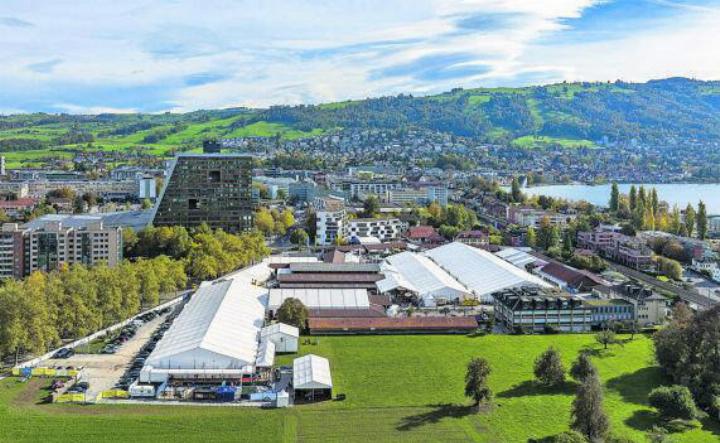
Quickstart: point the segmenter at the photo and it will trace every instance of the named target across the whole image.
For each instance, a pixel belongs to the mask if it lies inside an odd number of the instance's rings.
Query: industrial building
[[[221,154],[185,154],[177,156],[173,163],[168,181],[160,195],[153,222],[154,226],[181,225],[191,229],[205,223],[214,229],[220,228],[228,232],[236,233],[252,229],[255,204],[252,194],[252,157],[243,155]]]

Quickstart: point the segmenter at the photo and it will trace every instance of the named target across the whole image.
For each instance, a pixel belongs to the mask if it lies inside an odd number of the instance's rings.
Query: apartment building
[[[399,219],[395,218],[384,219],[378,218],[356,218],[347,221],[346,235],[350,240],[371,237],[376,238],[382,242],[398,240],[404,231],[405,226]]]
[[[57,269],[62,265],[80,263],[86,265],[93,265],[104,262],[113,267],[122,261],[122,228],[105,226],[101,216],[66,216],[54,214],[37,219],[24,226],[16,224],[3,224],[0,234],[0,278],[21,278],[35,271],[51,271]]]
[[[592,250],[607,258],[619,263],[638,270],[645,270],[652,269],[654,265],[652,258],[652,250],[642,238],[628,236],[619,232],[620,228],[608,225],[602,225],[592,231],[579,232],[577,236],[579,247]]]

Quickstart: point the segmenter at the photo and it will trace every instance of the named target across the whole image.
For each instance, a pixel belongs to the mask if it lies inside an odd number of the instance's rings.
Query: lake
[[[699,200],[704,200],[709,215],[720,215],[720,184],[642,184],[648,190],[654,187],[657,191],[659,199],[668,202],[671,207],[676,203],[681,210],[685,208],[689,202],[696,207]],[[584,200],[598,206],[608,207],[612,185],[592,185],[572,184],[570,185],[557,185],[537,186],[523,189],[523,192],[529,195],[543,195],[571,200]],[[632,184],[618,184],[621,194],[628,194]],[[636,183],[636,187],[641,186]]]

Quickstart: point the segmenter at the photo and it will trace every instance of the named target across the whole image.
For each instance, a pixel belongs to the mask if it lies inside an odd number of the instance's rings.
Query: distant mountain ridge
[[[55,146],[78,146],[89,143],[116,148],[128,146],[150,146],[185,149],[198,146],[202,139],[211,137],[278,136],[289,139],[323,134],[340,129],[393,129],[423,128],[496,143],[531,144],[539,141],[569,146],[587,143],[607,137],[611,140],[638,140],[659,144],[674,140],[720,141],[720,82],[695,80],[684,78],[669,78],[642,83],[614,82],[565,83],[514,88],[491,88],[457,89],[441,94],[419,97],[404,95],[314,105],[276,106],[265,109],[232,108],[217,110],[201,110],[188,113],[71,115],[42,113],[0,116],[0,151],[49,149]]]

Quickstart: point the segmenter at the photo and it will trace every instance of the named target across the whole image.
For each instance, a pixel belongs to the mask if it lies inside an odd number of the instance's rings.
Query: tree
[[[565,379],[565,369],[562,362],[559,351],[555,348],[551,346],[535,360],[534,369],[534,374],[539,384],[545,387],[557,387],[564,383]]]
[[[308,316],[308,311],[304,304],[298,299],[290,297],[290,298],[285,299],[277,311],[276,316],[280,322],[295,326],[302,330],[306,329],[306,324]]]
[[[513,177],[511,184],[511,193],[512,201],[515,202],[519,203],[523,201],[524,200],[519,181],[517,177]]]
[[[304,246],[308,244],[309,237],[306,231],[302,227],[294,230],[290,236],[290,241],[294,244],[300,246]]]
[[[702,240],[706,239],[708,228],[708,222],[706,206],[703,201],[699,201],[698,206],[696,221],[698,238]]]
[[[595,334],[595,339],[598,343],[603,345],[604,349],[608,349],[608,345],[617,343],[616,333],[610,329],[605,329]]]
[[[619,209],[620,194],[617,182],[613,181],[611,189],[611,194],[609,206],[610,211],[617,212]]]
[[[375,195],[370,195],[364,200],[363,205],[363,216],[369,218],[374,218],[378,212],[379,214],[380,206],[379,200]]]
[[[575,431],[571,430],[567,431],[561,433],[557,435],[552,439],[552,443],[587,443],[588,440],[581,434]]]
[[[572,404],[572,411],[571,428],[576,431],[582,434],[592,442],[604,442],[609,430],[609,420],[603,406],[603,395],[602,390],[598,376],[594,375],[586,378],[579,386],[574,400]]]
[[[526,239],[526,245],[530,247],[536,247],[537,243],[537,235],[535,229],[531,226],[527,228]]]
[[[283,225],[286,230],[293,226],[295,223],[295,218],[293,212],[288,208],[284,209],[280,215],[279,220]]]
[[[694,231],[696,214],[694,209],[692,205],[688,203],[685,212],[685,222],[684,224],[687,231],[687,236],[692,237]]]
[[[465,396],[473,399],[475,406],[481,405],[480,403],[489,401],[492,397],[492,391],[487,385],[487,379],[491,371],[489,363],[485,358],[473,358],[468,364],[465,379]]]
[[[659,201],[657,192],[656,188],[653,187],[651,190],[650,201],[650,206],[652,210],[654,215],[657,215],[659,212]]]
[[[629,192],[629,205],[631,212],[634,212],[637,206],[637,191],[635,185],[632,185]]]
[[[572,365],[570,370],[570,374],[572,378],[579,382],[583,382],[588,377],[597,375],[597,370],[590,360],[588,354],[582,351]]]
[[[267,236],[273,233],[275,228],[275,222],[270,211],[267,210],[267,208],[260,208],[255,215],[255,227],[262,233]]]
[[[153,204],[151,200],[147,198],[144,198],[142,202],[142,209],[145,210],[149,209],[153,207]]]
[[[654,334],[654,338],[656,358],[665,375],[675,383],[688,387],[693,395],[698,406],[716,416],[720,410],[720,353],[718,346],[720,342],[720,304],[704,310],[693,315],[683,303],[678,303],[674,309],[673,318],[669,325]]]
[[[663,386],[653,389],[650,393],[648,399],[650,405],[657,409],[661,417],[666,420],[680,419],[687,420],[691,420],[695,418],[697,414],[697,409],[691,393],[688,387],[677,385],[671,386]]]

